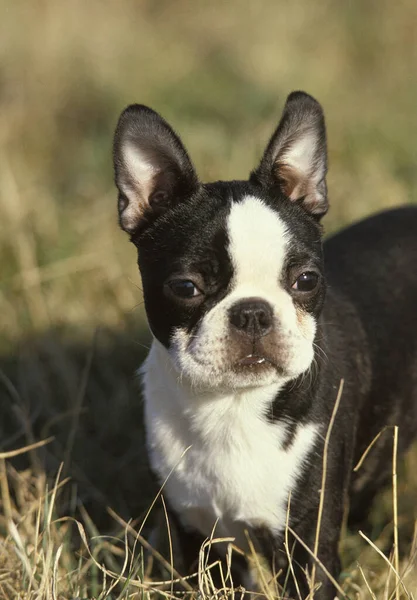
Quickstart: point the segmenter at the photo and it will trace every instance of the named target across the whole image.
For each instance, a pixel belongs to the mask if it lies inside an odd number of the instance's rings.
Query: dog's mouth
[[[250,354],[246,356],[239,360],[237,364],[241,366],[249,366],[247,367],[263,365],[268,362],[270,362],[266,357],[254,354]]]
[[[250,369],[269,368],[277,368],[277,365],[269,358],[263,355],[259,354],[251,353],[238,360],[234,365],[238,368]]]

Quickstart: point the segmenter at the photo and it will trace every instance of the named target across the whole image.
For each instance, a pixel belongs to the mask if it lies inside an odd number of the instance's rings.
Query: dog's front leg
[[[225,543],[209,543],[207,538],[193,528],[184,526],[179,517],[174,511],[169,510],[169,518],[173,533],[174,545],[174,566],[183,577],[194,576],[188,580],[193,587],[197,587],[203,578],[209,587],[206,592],[212,596],[212,586],[219,590],[220,589],[232,587],[236,590],[247,584],[249,575],[248,564],[245,558],[234,551],[230,561],[226,558],[227,548]],[[176,588],[180,591],[184,589],[180,584]]]
[[[205,540],[204,536],[194,529],[184,526],[177,513],[168,506],[167,511],[170,526],[172,534],[173,545],[174,567],[182,576],[186,577],[198,573],[199,557],[202,545]],[[194,586],[197,581],[197,577],[190,579],[190,584]]]
[[[298,599],[300,594],[303,600],[311,594],[312,589],[318,588],[314,595],[314,600],[334,600],[337,596],[337,589],[333,582],[337,582],[341,569],[338,546],[343,513],[340,502],[339,506],[334,506],[332,511],[327,504],[328,512],[323,518],[319,539],[318,554],[318,561],[312,556],[315,546],[317,528],[312,517],[310,526],[307,522],[302,526],[294,527],[297,538],[289,532],[288,539],[288,551],[291,558],[286,560],[286,569],[283,569],[282,551],[275,556],[281,556],[281,564],[275,564],[275,572],[280,568],[287,574],[286,597]]]
[[[337,549],[337,543],[332,543],[323,551],[319,552],[319,561],[324,565],[325,571],[317,564],[314,570],[313,566],[315,562],[308,551],[297,541],[293,538],[289,545],[290,559],[282,548],[275,555],[273,563],[273,570],[277,573],[281,572],[278,582],[281,588],[282,598],[296,600],[310,598],[317,600],[333,600],[337,595],[337,590],[328,575],[329,573],[336,582],[340,571],[340,562]],[[315,594],[311,595],[312,589],[316,589]],[[315,570],[314,582],[311,576]]]

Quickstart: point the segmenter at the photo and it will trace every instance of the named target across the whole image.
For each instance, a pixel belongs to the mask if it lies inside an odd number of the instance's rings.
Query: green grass
[[[42,2],[0,0],[0,453],[53,435],[50,444],[4,462],[0,511],[0,597],[30,600],[78,597],[105,598],[113,579],[100,568],[121,574],[127,544],[130,549],[124,575],[140,581],[151,563],[132,536],[107,507],[138,528],[156,491],[148,472],[144,456],[141,399],[134,373],[144,357],[150,340],[145,323],[135,252],[116,224],[116,196],[112,181],[111,148],[113,130],[120,110],[131,101],[146,103],[162,113],[180,133],[203,179],[242,178],[252,169],[276,123],[287,93],[294,89],[305,89],[322,101],[327,117],[329,145],[329,191],[332,208],[324,223],[328,232],[376,210],[417,200],[417,48],[416,44],[417,4],[411,0],[395,5],[387,0],[342,3],[297,1],[230,2],[147,0]],[[378,598],[388,597],[383,590],[389,566],[358,534],[348,534],[343,539],[344,585],[352,597],[369,598],[368,584]],[[399,534],[405,560],[412,545],[415,511],[417,452],[407,456],[399,487]],[[374,509],[372,539],[389,553],[392,542],[392,503],[389,489]],[[145,597],[146,592],[130,582],[116,585],[111,598]],[[47,484],[49,493],[62,460],[61,480],[71,477],[58,491],[50,514],[51,498],[43,499]],[[65,516],[82,522],[96,565],[86,549],[75,521],[54,521]],[[407,577],[407,589],[416,595],[417,581],[412,571]],[[147,536],[156,517],[152,511],[144,530]]]

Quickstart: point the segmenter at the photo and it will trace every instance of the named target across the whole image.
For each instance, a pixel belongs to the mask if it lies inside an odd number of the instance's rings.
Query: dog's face
[[[205,389],[230,389],[287,382],[308,370],[313,361],[317,319],[323,303],[325,287],[323,275],[320,218],[327,210],[325,178],[326,168],[326,150],[324,120],[321,108],[315,100],[302,92],[289,95],[281,121],[268,146],[259,166],[247,181],[200,184],[188,156],[178,137],[161,117],[146,107],[132,106],[123,112],[116,131],[114,155],[119,201],[120,223],[137,247],[147,314],[152,333],[167,350],[179,375],[195,386]]]

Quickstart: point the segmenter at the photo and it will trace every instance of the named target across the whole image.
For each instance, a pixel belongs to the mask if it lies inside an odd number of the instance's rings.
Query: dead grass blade
[[[288,535],[289,527],[290,504],[291,502],[291,493],[290,493],[288,501],[286,516],[285,537],[284,545],[287,556],[290,569],[294,582],[299,600],[302,600],[301,594],[296,576],[294,570],[292,556],[290,552]]]
[[[318,514],[315,539],[313,552],[315,557],[318,557],[319,542],[322,518],[323,514],[325,494],[325,490],[327,475],[328,453],[330,438],[336,416],[340,403],[343,392],[344,380],[341,379],[336,399],[327,431],[325,439],[323,452],[322,475],[320,497]],[[316,563],[314,562],[312,567],[311,584],[312,593],[314,594],[314,590],[316,573]]]
[[[398,500],[397,477],[397,465],[398,443],[398,426],[394,426],[393,447],[392,474],[393,502],[393,514],[394,536],[394,560],[395,572],[399,574],[399,548],[398,525]],[[399,592],[400,584],[398,576],[396,580],[395,593],[396,600],[399,600],[400,596]]]
[[[396,576],[396,580],[399,581],[407,598],[411,599],[410,595],[406,588],[401,576],[395,567],[380,549],[361,531],[359,531],[359,535],[376,551],[387,564]]]
[[[344,599],[349,600],[347,595],[341,587],[322,562],[307,545],[290,526],[289,530],[294,537],[304,548],[307,551],[317,564],[324,572],[337,590],[339,594],[341,594]]]
[[[31,444],[17,449],[5,452],[0,452],[0,459],[7,459],[12,458],[39,448],[46,445],[50,443],[55,439],[54,436],[51,436],[46,439]]]
[[[171,565],[156,549],[151,546],[148,541],[129,524],[125,521],[110,508],[108,508],[109,514],[121,525],[126,528],[129,532],[146,550],[150,552],[155,559],[170,573],[172,578],[174,578],[174,583],[181,583],[186,590],[191,591],[193,590],[192,586],[186,580],[196,576],[196,574],[186,577],[182,577],[175,568],[171,567]],[[166,582],[153,582],[154,585],[161,585],[166,584]]]

